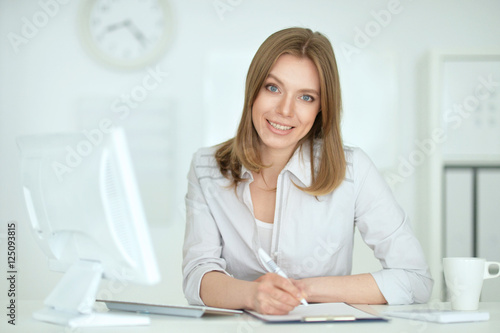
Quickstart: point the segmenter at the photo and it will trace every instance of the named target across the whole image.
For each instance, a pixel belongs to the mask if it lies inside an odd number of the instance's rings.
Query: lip
[[[292,126],[283,124],[278,122],[272,121],[271,122],[268,118],[267,120],[266,118],[267,126],[272,132],[277,134],[284,135],[289,133],[296,127]],[[270,122],[277,124],[281,126],[292,127],[289,129],[284,130],[276,128],[273,126],[272,126]]]

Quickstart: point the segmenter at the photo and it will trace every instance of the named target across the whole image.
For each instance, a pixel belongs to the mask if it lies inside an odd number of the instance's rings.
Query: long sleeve
[[[401,304],[424,303],[429,300],[433,284],[424,255],[419,242],[412,232],[409,219],[397,203],[390,189],[368,157],[360,149],[353,156],[355,178],[355,222],[365,242],[374,252],[375,257],[379,259],[382,265],[383,269],[372,274],[379,288],[389,304]]]
[[[190,304],[199,305],[204,305],[200,295],[200,285],[204,274],[211,271],[220,271],[226,273],[226,264],[225,260],[221,258],[222,244],[221,235],[208,206],[206,200],[205,195],[200,184],[199,175],[195,172],[200,168],[195,165],[200,153],[197,153],[193,159],[188,176],[188,190],[185,198],[186,206],[186,225],[183,252],[183,288],[185,296]]]

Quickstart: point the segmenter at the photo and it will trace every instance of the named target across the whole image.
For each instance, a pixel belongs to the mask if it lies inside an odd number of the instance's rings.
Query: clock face
[[[85,2],[85,6],[82,11],[82,30],[86,44],[94,55],[105,62],[114,66],[126,68],[137,68],[147,65],[160,57],[168,44],[171,33],[171,18],[169,8],[166,0],[95,0]]]

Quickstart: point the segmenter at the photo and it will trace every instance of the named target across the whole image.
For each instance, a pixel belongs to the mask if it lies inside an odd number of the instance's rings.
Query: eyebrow
[[[315,94],[318,96],[320,96],[319,92],[314,89],[310,89],[306,88],[305,89],[301,89],[299,90],[300,92],[311,93]],[[284,84],[279,78],[271,73],[269,73],[267,78],[271,78],[277,81],[278,84],[283,86]]]

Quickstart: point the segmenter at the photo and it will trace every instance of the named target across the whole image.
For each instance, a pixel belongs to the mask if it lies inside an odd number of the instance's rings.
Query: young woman
[[[189,183],[186,199],[187,215],[183,267],[185,296],[190,303],[227,308],[249,309],[268,314],[286,314],[299,304],[303,297],[309,302],[332,302],[405,304],[428,301],[433,283],[419,243],[411,231],[408,218],[396,202],[388,187],[364,152],[358,148],[343,146],[340,129],[341,99],[338,71],[332,47],[327,38],[317,32],[301,28],[289,28],[272,34],[261,46],[252,60],[247,76],[243,113],[237,133],[234,138],[215,147],[200,149],[194,156],[188,177]],[[381,271],[351,276],[354,226],[358,228],[364,240],[373,250],[383,267]],[[258,257],[258,248],[264,248],[291,279],[267,272]]]

